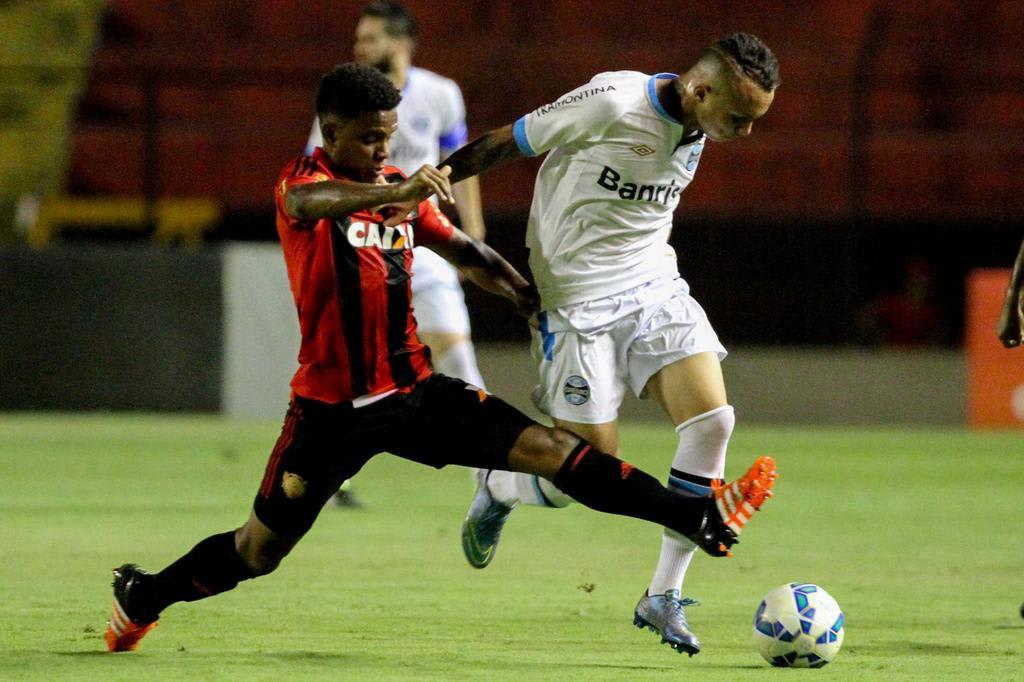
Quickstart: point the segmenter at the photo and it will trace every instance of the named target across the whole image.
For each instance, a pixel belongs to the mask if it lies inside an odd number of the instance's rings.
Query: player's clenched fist
[[[440,170],[428,164],[423,166],[417,171],[398,185],[397,192],[400,200],[388,206],[392,211],[383,224],[393,226],[404,221],[406,217],[417,205],[421,201],[434,194],[444,201],[454,202],[451,186],[448,177],[452,171],[447,165]]]
[[[452,188],[448,178],[451,172],[450,168],[446,166],[439,170],[432,165],[426,164],[399,185],[404,200],[422,200],[435,193],[441,199],[447,202],[453,202]]]

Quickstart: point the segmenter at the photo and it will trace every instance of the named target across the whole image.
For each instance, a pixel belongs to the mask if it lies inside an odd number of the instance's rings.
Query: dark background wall
[[[1024,230],[983,223],[942,223],[874,220],[861,225],[837,221],[722,221],[699,217],[678,219],[671,241],[677,253],[681,271],[726,345],[835,345],[875,346],[883,343],[870,323],[875,304],[892,296],[899,298],[905,284],[908,263],[923,259],[931,275],[928,306],[940,317],[936,332],[910,345],[954,347],[961,342],[965,304],[964,280],[967,272],[976,267],[1009,267],[1019,246]],[[465,287],[476,338],[487,340],[526,339],[524,327],[507,314],[506,307],[470,284]],[[528,252],[522,242],[525,222],[517,217],[494,217],[490,220],[488,241],[519,267],[525,267]]]
[[[651,0],[644,2],[545,0],[439,2],[408,0],[421,22],[423,36],[415,62],[458,80],[466,97],[471,134],[505,124],[605,70],[679,71],[686,68],[712,39],[735,30],[750,30],[765,39],[781,59],[783,83],[772,109],[749,141],[713,146],[681,204],[685,215],[807,220],[860,216],[938,220],[1019,220],[1024,212],[1024,176],[1016,172],[1024,143],[1018,132],[1024,122],[1024,57],[1018,43],[1024,28],[1024,7],[1014,0],[968,3],[956,0],[717,2]],[[108,4],[101,42],[76,126],[69,179],[76,192],[138,193],[150,182],[163,194],[214,194],[235,209],[269,206],[269,188],[283,162],[302,148],[312,117],[312,97],[318,76],[336,62],[350,59],[353,29],[362,1],[114,0]],[[525,162],[484,179],[489,208],[501,211],[524,210],[529,201],[534,167]],[[146,140],[147,126],[159,139]]]
[[[184,252],[150,248],[78,246],[37,252],[26,249],[0,249],[0,300],[4,301],[0,324],[0,405],[4,409],[108,409],[214,411],[220,408],[222,335],[221,286],[221,260],[217,252]]]

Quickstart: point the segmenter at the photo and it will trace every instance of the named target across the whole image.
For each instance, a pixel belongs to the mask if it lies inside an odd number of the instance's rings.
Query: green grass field
[[[1024,438],[1019,434],[973,434],[958,430],[861,430],[760,428],[741,424],[733,440],[729,473],[733,476],[762,451],[778,458],[777,496],[754,521],[731,559],[697,558],[690,572],[686,591],[704,603],[688,612],[706,650],[689,660],[631,625],[632,611],[656,559],[660,530],[637,520],[601,515],[578,506],[562,511],[526,508],[513,513],[493,566],[478,572],[464,563],[458,530],[472,491],[469,473],[455,467],[438,472],[382,454],[356,479],[365,510],[325,509],[317,525],[276,573],[209,600],[170,607],[136,654],[106,654],[101,638],[110,605],[110,568],[129,559],[158,570],[208,535],[237,526],[245,520],[278,424],[231,424],[207,417],[67,416],[0,416],[0,638],[0,679],[163,680],[291,679],[740,680],[809,676],[845,680],[1023,679],[1024,623],[1017,610],[1024,597]],[[820,583],[836,597],[846,613],[846,642],[836,662],[819,671],[774,670],[761,661],[752,644],[751,619],[764,592],[792,580]],[[623,432],[625,457],[662,478],[674,449],[674,433],[663,425],[632,425]]]

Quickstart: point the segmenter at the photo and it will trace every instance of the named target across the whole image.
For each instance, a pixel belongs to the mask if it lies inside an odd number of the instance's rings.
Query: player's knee
[[[735,426],[735,414],[732,406],[724,405],[699,415],[691,420],[703,439],[710,442],[719,443],[728,442]]]
[[[735,416],[732,406],[725,405],[696,416],[677,427],[679,438],[679,446],[673,461],[673,467],[690,473],[713,478],[721,477],[724,471],[727,447],[735,424]]]
[[[582,439],[577,435],[567,430],[558,427],[554,427],[549,429],[550,448],[559,454],[561,460],[564,460],[579,444]]]
[[[553,478],[569,454],[581,441],[580,437],[563,429],[536,424],[525,430],[516,443],[510,456],[510,464],[516,469],[539,475],[549,479]]]
[[[256,576],[266,575],[274,571],[288,553],[268,548],[262,548],[250,547],[245,552],[238,552],[245,563],[246,563]]]
[[[581,441],[580,437],[564,429],[556,427],[541,427],[533,444],[537,456],[556,459],[561,463],[568,455]]]
[[[258,533],[247,532],[247,528],[243,527],[236,532],[236,550],[243,561],[253,572],[255,576],[259,576],[269,574],[275,570],[294,545],[293,541],[277,541],[273,538],[265,537]]]

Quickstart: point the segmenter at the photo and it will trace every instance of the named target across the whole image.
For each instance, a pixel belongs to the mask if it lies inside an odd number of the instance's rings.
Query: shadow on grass
[[[51,652],[47,651],[27,651],[23,650],[17,653],[28,654],[42,654],[75,657],[80,657],[101,656],[110,655],[110,652],[103,650],[75,651],[55,651]]]
[[[882,652],[904,654],[920,654],[958,656],[983,656],[1002,655],[1001,651],[984,648],[934,642],[927,642],[903,640],[872,644],[871,649],[874,653]],[[849,647],[850,651],[860,650],[859,647]]]
[[[663,665],[631,665],[613,664],[591,663],[569,662],[563,663],[545,663],[545,668],[588,669],[586,668],[600,669],[623,670],[648,670],[671,671],[676,669],[673,666]]]
[[[286,652],[238,652],[231,654],[236,661],[242,659],[256,660],[268,658],[279,660],[313,661],[335,663],[342,663],[353,659],[352,654],[342,654],[319,651],[288,651]],[[40,651],[20,650],[18,654],[53,655],[71,657],[116,657],[120,659],[137,659],[144,662],[149,658],[145,652],[124,652],[113,654],[104,650],[72,651]],[[224,656],[224,651],[189,651],[165,651],[153,652],[160,655],[179,654],[195,658],[214,657],[220,658]]]
[[[630,665],[572,662],[563,663],[546,663],[544,667],[551,668],[596,669],[603,669],[633,671],[647,670],[662,671],[675,671],[679,669],[675,666],[669,665]],[[723,664],[712,664],[708,667],[735,670],[742,670],[765,669],[767,664],[758,664],[733,665]],[[683,657],[683,661],[688,660]]]

